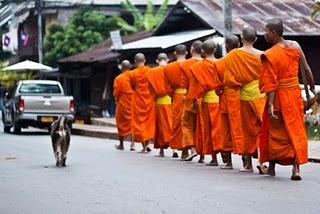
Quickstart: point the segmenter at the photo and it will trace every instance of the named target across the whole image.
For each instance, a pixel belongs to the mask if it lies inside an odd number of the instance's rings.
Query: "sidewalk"
[[[72,130],[72,134],[85,136],[92,137],[104,138],[113,139],[117,140],[118,138],[117,132],[116,123],[114,118],[92,118],[91,120],[92,124],[73,124]]]
[[[85,136],[103,138],[113,139],[117,140],[118,138],[116,125],[115,120],[114,118],[93,118],[92,121],[93,125],[83,124],[84,125],[78,124],[73,124],[72,134],[79,135]],[[320,141],[318,141],[310,140],[308,145],[309,147],[309,161],[311,162],[315,162],[320,163]]]
[[[320,141],[309,141],[309,145],[308,143],[309,149],[309,161],[311,162],[315,162],[320,163]]]

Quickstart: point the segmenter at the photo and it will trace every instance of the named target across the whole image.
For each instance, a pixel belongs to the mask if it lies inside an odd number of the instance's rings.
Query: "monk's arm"
[[[155,101],[157,99],[157,95],[156,92],[153,87],[151,83],[149,81],[148,87],[149,91]]]
[[[268,115],[273,119],[278,119],[278,118],[274,113],[274,104],[275,92],[273,91],[268,93],[267,92],[268,100]]]
[[[113,90],[113,94],[115,101],[116,103],[120,94],[119,85],[119,83],[116,79],[114,82]]]
[[[304,54],[304,53],[300,47],[301,58],[300,59],[300,66],[301,72],[304,72],[306,76],[308,84],[309,84],[310,88],[311,91],[315,94],[316,94],[315,89],[315,85],[313,75],[309,65],[308,64],[306,60],[306,58]]]

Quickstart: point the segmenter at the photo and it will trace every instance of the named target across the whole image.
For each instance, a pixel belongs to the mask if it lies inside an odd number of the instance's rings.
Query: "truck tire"
[[[16,134],[20,134],[21,132],[21,127],[15,124],[14,123],[13,129],[13,133]]]
[[[5,133],[10,133],[10,131],[11,127],[9,126],[4,125],[3,129]]]
[[[14,115],[12,115],[13,130],[13,133],[16,134],[20,134],[21,132],[21,127],[15,122]]]

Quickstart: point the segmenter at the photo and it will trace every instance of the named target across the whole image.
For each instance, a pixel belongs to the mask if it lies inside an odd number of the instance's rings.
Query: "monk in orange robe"
[[[159,66],[154,68],[149,72],[147,76],[150,85],[150,91],[153,95],[156,103],[156,128],[154,140],[154,148],[160,149],[158,157],[164,157],[164,149],[167,149],[169,146],[171,135],[172,119],[171,98],[168,94],[168,84],[164,74],[164,68],[167,64],[169,60],[167,54],[163,53],[159,53],[157,59],[157,63]]]
[[[214,91],[222,88],[222,83],[219,78],[216,67],[214,65],[215,58],[214,55],[216,47],[214,41],[209,39],[203,43],[202,48],[205,59],[194,64],[190,69],[193,75],[190,81],[187,97],[193,100],[195,107],[197,103],[197,99],[202,98],[202,101],[200,105],[200,110],[198,113],[196,129],[195,146],[198,154],[203,155],[212,155],[212,160],[208,165],[214,166],[218,165],[216,154],[221,151],[220,124],[219,98]]]
[[[283,25],[281,20],[277,19],[272,19],[267,22],[265,29],[266,29],[265,38],[267,42],[272,44],[273,46],[261,55],[263,67],[260,77],[260,88],[262,93],[267,93],[268,98],[263,117],[261,132],[260,146],[261,154],[261,162],[269,161],[268,175],[275,176],[275,164],[289,165],[293,165],[291,180],[301,180],[299,165],[303,164],[308,162],[308,143],[304,123],[303,100],[301,94],[301,90],[299,86],[298,75],[300,65],[301,72],[305,73],[312,92],[315,94],[315,88],[312,73],[301,48],[297,42],[283,39]]]
[[[117,150],[124,150],[123,141],[124,143],[124,138],[132,134],[132,129],[131,131],[132,123],[132,107],[133,91],[131,87],[129,75],[131,67],[130,61],[124,59],[121,63],[121,74],[116,77],[114,81],[113,92],[116,102],[116,112],[115,116],[118,133],[120,144],[115,146]],[[130,151],[134,151],[134,144],[132,140]]]
[[[227,165],[220,167],[223,169],[233,169],[231,153],[235,151],[234,144],[235,141],[242,141],[243,136],[240,130],[239,132],[239,127],[241,127],[239,123],[234,123],[233,121],[240,117],[239,113],[240,105],[239,101],[240,95],[236,93],[233,89],[229,88],[224,84],[222,90],[217,91],[220,97],[219,101],[220,111],[220,124],[222,147],[222,155],[223,161]],[[239,47],[240,43],[238,37],[234,35],[231,35],[226,37],[225,43],[226,49],[228,53],[232,50]],[[215,65],[217,70],[220,81],[224,82],[224,78],[226,67],[224,58],[215,61],[214,65]],[[231,130],[233,130],[238,130],[235,132]]]
[[[231,133],[237,133],[241,132],[243,139],[233,141],[233,153],[242,155],[243,167],[240,171],[243,172],[253,172],[252,161],[252,155],[257,153],[258,142],[263,112],[266,100],[266,96],[259,91],[259,74],[262,68],[260,56],[263,52],[253,48],[253,45],[256,40],[256,31],[254,28],[247,26],[242,31],[241,36],[243,47],[232,50],[224,59],[226,68],[224,76],[224,86],[234,91],[240,99],[234,101],[239,103],[241,108],[232,110],[236,117],[232,117],[232,123],[236,126],[231,126]],[[261,164],[259,164],[259,169],[261,170]]]
[[[154,137],[155,131],[155,119],[156,115],[155,110],[155,103],[152,95],[149,90],[149,84],[147,76],[151,69],[145,65],[146,60],[144,54],[138,52],[135,56],[135,61],[137,68],[131,71],[130,76],[131,86],[134,91],[133,112],[132,130],[134,138],[134,141],[142,143],[143,149],[140,153],[145,153],[151,150],[148,146],[148,141]]]
[[[187,90],[183,86],[181,82],[182,74],[182,69],[179,64],[185,60],[187,53],[187,49],[185,45],[181,44],[175,47],[174,52],[175,56],[177,60],[168,64],[164,69],[165,78],[166,78],[172,90],[168,92],[172,99],[172,134],[170,140],[170,148],[174,150],[182,150],[182,130],[181,126],[182,122],[181,121],[183,109],[183,104],[185,96]],[[181,158],[184,159],[188,155],[183,152]],[[177,157],[177,153],[174,153],[173,157]]]
[[[194,104],[192,99],[188,98],[188,91],[187,93],[184,102],[182,117],[182,149],[185,151],[192,150],[189,156],[185,158],[185,161],[191,161],[197,154],[194,142],[194,137],[196,125],[196,110],[195,112],[192,106]],[[190,69],[192,65],[202,60],[201,54],[202,52],[201,45],[202,47],[202,41],[195,41],[191,46],[190,52],[192,57],[185,61],[180,63],[180,66],[182,69],[181,83],[183,88],[189,89],[189,85],[192,74]],[[202,156],[199,161],[201,162],[203,158]]]

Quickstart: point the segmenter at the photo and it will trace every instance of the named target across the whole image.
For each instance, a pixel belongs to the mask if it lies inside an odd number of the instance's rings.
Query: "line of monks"
[[[237,154],[242,156],[243,165],[242,172],[253,172],[252,158],[258,158],[257,165],[259,173],[275,176],[275,164],[292,165],[292,180],[301,180],[299,165],[308,162],[307,145],[307,138],[304,126],[304,108],[298,78],[299,69],[306,74],[310,90],[315,93],[313,77],[302,50],[297,42],[286,40],[282,37],[283,31],[282,21],[278,19],[273,19],[268,21],[265,27],[265,40],[273,45],[265,53],[252,47],[256,40],[256,30],[249,26],[244,27],[241,34],[242,48],[238,36],[232,35],[226,37],[225,42],[227,55],[219,59],[215,59],[216,44],[210,39],[204,42],[196,41],[192,44],[190,51],[191,58],[186,59],[187,51],[186,46],[181,44],[176,46],[174,52],[177,61],[169,62],[167,54],[163,53],[158,54],[157,61],[158,67],[152,68],[145,65],[146,58],[141,52],[135,55],[136,68],[130,71],[130,62],[125,60],[121,63],[122,73],[114,80],[114,96],[117,102],[116,113],[116,121],[120,142],[115,148],[123,150],[123,141],[125,137],[132,135],[131,150],[134,150],[134,142],[141,142],[143,146],[141,153],[149,152],[148,142],[153,139],[155,148],[160,149],[159,157],[164,157],[164,149],[170,147],[173,151],[173,157],[178,157],[178,150],[182,151],[181,160],[191,161],[195,156],[200,155],[199,163],[203,163],[205,155],[211,155],[212,159],[208,165],[218,166],[217,156],[220,152],[224,164],[221,169],[233,169],[231,154]],[[269,166],[264,166],[264,162],[269,162]]]

